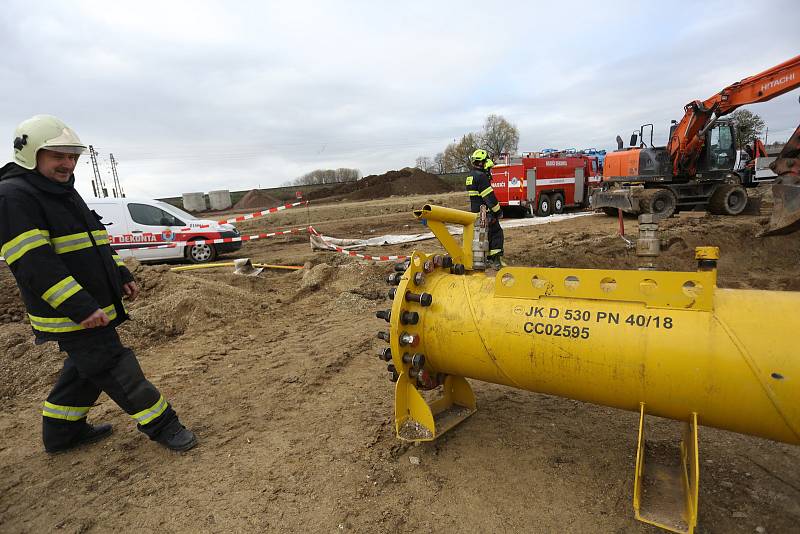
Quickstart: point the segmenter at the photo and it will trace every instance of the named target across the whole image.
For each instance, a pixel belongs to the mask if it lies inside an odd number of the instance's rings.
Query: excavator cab
[[[736,149],[735,144],[736,134],[734,124],[732,121],[719,120],[706,134],[705,144],[698,168],[698,172],[712,172],[710,173],[722,172],[727,173],[733,170],[736,159]]]

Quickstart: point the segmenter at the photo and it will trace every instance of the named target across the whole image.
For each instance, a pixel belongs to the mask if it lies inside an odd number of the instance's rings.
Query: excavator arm
[[[673,175],[695,175],[697,162],[703,146],[706,131],[712,127],[717,119],[732,112],[741,106],[754,103],[765,102],[800,86],[800,55],[753,76],[746,78],[727,87],[718,93],[703,101],[696,100],[685,105],[685,115],[674,130],[667,147],[673,164]]]

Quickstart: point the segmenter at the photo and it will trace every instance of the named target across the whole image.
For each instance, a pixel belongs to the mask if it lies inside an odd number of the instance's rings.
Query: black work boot
[[[46,447],[46,452],[52,454],[65,452],[86,444],[97,442],[109,436],[112,432],[112,424],[103,424],[95,426],[87,424],[83,432],[80,433],[77,438],[68,444],[54,447]]]
[[[162,430],[155,440],[157,442],[170,450],[182,452],[190,449],[197,445],[198,441],[194,433],[187,429],[175,418],[175,421]]]

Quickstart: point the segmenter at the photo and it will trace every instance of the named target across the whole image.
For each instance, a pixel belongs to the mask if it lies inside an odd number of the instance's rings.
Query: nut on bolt
[[[392,360],[392,356],[391,349],[388,347],[387,347],[379,351],[378,352],[378,357],[382,360],[388,362]]]
[[[424,273],[420,272],[416,272],[413,279],[415,285],[420,286],[424,284],[425,278]]]
[[[423,354],[419,353],[409,354],[411,353],[405,353],[402,358],[404,363],[408,364],[415,368],[420,368],[424,367],[425,362],[425,358]]]
[[[418,335],[407,333],[401,333],[399,340],[400,345],[403,346],[409,345],[413,347],[418,345],[420,339]]]
[[[394,365],[395,364],[389,364],[387,365],[387,369],[391,374],[390,379],[392,382],[396,382],[399,378],[399,374],[396,369]]]
[[[401,314],[400,319],[401,324],[408,325],[413,325],[418,323],[419,319],[419,314],[416,312],[403,311]]]
[[[404,273],[397,272],[393,273],[392,273],[387,276],[387,282],[390,284],[395,285],[399,285],[399,284]]]
[[[377,338],[386,341],[387,343],[390,342],[390,333],[385,331],[379,331],[377,334]]]
[[[428,293],[413,293],[408,290],[405,294],[405,300],[409,302],[416,302],[424,307],[432,305],[432,295]]]
[[[383,319],[387,322],[390,322],[391,318],[391,310],[380,310],[376,311],[376,318]]]

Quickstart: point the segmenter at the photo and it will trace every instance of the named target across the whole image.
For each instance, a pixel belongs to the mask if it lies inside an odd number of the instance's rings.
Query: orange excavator
[[[723,118],[743,105],[768,101],[800,86],[800,55],[765,71],[732,84],[704,101],[695,100],[685,106],[685,113],[680,122],[673,121],[667,146],[657,147],[653,146],[653,124],[645,124],[631,136],[629,148],[623,148],[623,140],[617,136],[618,150],[606,155],[602,186],[591,195],[592,207],[601,209],[609,214],[616,214],[618,209],[632,213],[652,213],[662,218],[671,216],[678,209],[705,209],[717,214],[737,215],[744,210],[748,197],[740,176],[734,169],[736,161],[736,130],[734,122]],[[778,229],[774,223],[778,219],[785,225],[793,225],[792,220],[800,220],[800,209],[795,213],[785,213],[786,209],[796,204],[793,197],[784,196],[779,206],[777,196],[770,226],[774,234]],[[800,195],[800,186],[784,184],[782,195]],[[783,154],[773,164],[779,164]],[[645,136],[649,132],[649,145]]]

